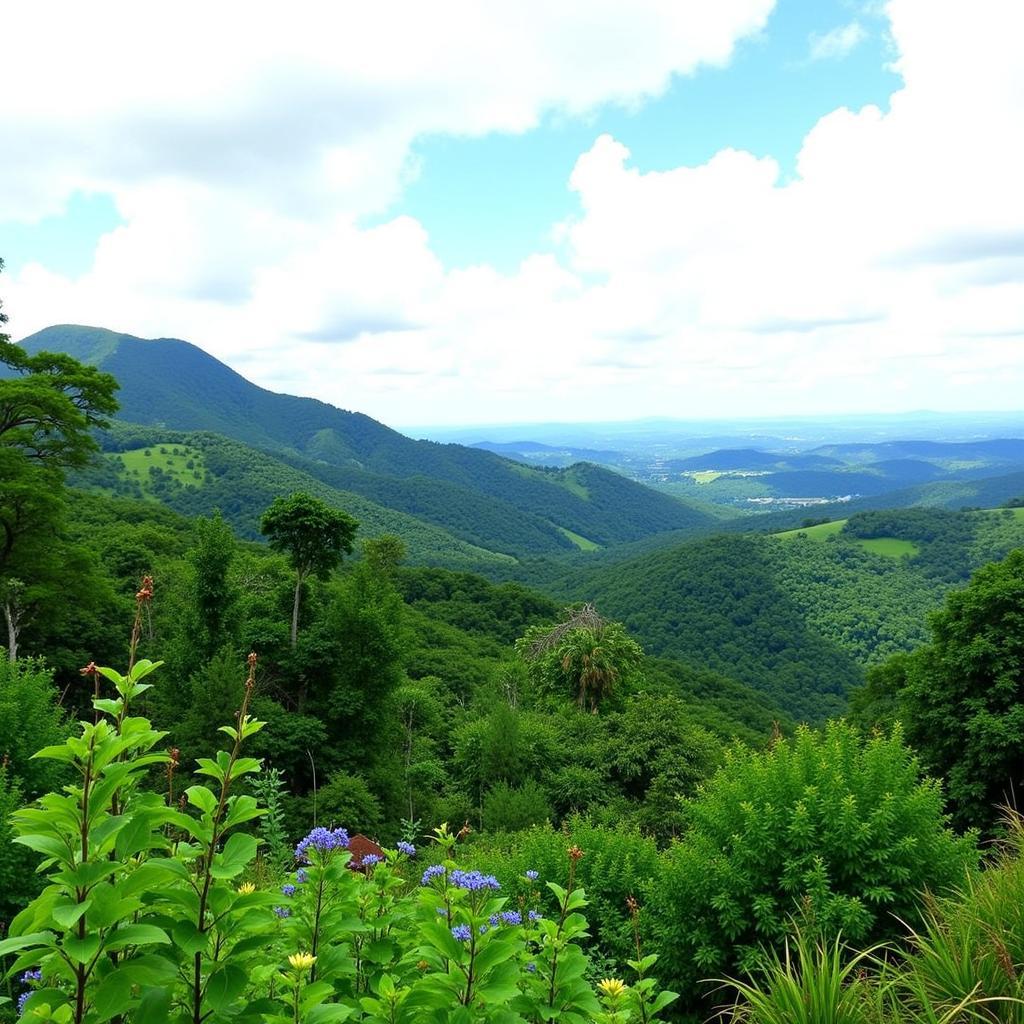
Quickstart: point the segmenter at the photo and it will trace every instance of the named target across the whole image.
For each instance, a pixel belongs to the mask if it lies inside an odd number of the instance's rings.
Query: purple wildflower
[[[27,984],[34,982],[41,981],[42,977],[41,969],[40,968],[29,970],[24,972],[20,979],[23,984]]]
[[[501,912],[499,916],[503,924],[510,925],[522,925],[522,916],[518,911],[510,910]]]
[[[531,881],[535,881],[539,878],[539,873],[535,870],[527,870],[525,873],[525,877]]]
[[[429,885],[433,879],[445,874],[446,869],[443,864],[435,864],[429,866],[424,872],[420,883],[424,886]]]
[[[492,927],[496,927],[500,924],[500,920],[497,914],[491,914],[489,920],[489,922]]]
[[[281,887],[281,892],[286,896],[290,897],[294,895],[296,891],[296,886],[292,884],[286,884]]]
[[[416,857],[416,849],[414,845],[403,840],[401,840],[396,843],[397,850],[401,853],[406,855],[411,858]]]
[[[281,906],[274,906],[273,911],[278,918],[287,918],[291,916],[291,911],[289,908]]]
[[[500,884],[493,875],[484,875],[479,871],[463,871],[456,869],[451,872],[451,880],[453,885],[471,891],[478,891],[486,889],[497,890],[501,888]]]
[[[370,853],[363,856],[361,862],[361,866],[364,868],[372,867],[381,862],[385,859],[378,855]]]
[[[314,851],[323,854],[329,853],[338,849],[346,849],[349,845],[349,836],[345,829],[339,828],[332,831],[322,827],[316,827],[305,838],[300,841],[295,850],[295,859],[310,864],[310,852]]]
[[[451,928],[451,933],[454,938],[460,941],[469,941],[472,936],[472,932],[470,926],[466,924],[460,924]]]
[[[28,999],[32,995],[32,991],[25,991],[19,996],[17,1005],[19,1017],[24,1011],[24,1006]]]
[[[297,884],[305,884],[308,880],[308,873],[305,868],[301,868],[296,871],[295,879]]]
[[[478,931],[480,935],[484,935],[488,932],[489,928],[488,924],[480,924]]]
[[[531,973],[535,973],[537,969],[535,962],[528,962],[525,966],[526,970]]]
[[[530,922],[534,922],[542,920],[542,915],[534,910],[530,910],[528,914],[528,919]]]

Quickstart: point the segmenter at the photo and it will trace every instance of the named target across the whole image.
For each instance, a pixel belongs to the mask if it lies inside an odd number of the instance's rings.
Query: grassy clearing
[[[791,539],[801,535],[814,540],[822,540],[841,532],[847,521],[844,519],[809,527],[786,531],[775,535],[783,539]]]
[[[120,465],[123,475],[137,482],[145,492],[150,490],[151,476],[150,470],[155,467],[184,486],[201,486],[206,476],[206,468],[201,450],[183,445],[168,445],[149,446],[117,453],[110,457],[115,465]]]
[[[866,550],[873,553],[896,559],[916,556],[920,551],[919,545],[912,541],[889,537],[882,538],[860,539],[856,542]]]
[[[695,471],[684,474],[691,477],[697,484],[707,484],[724,475],[721,471],[708,470],[702,471]]]
[[[579,549],[585,551],[593,551],[602,549],[600,545],[572,531],[560,526],[555,527]]]
[[[888,537],[868,539],[850,538],[865,550],[881,556],[897,559],[916,556],[920,551],[920,546],[912,541]],[[788,540],[800,536],[821,542],[830,537],[840,534],[846,523],[845,519],[800,529],[787,531],[774,535],[780,538]]]

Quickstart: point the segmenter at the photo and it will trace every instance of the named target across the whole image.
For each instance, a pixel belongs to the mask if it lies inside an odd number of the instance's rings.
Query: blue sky
[[[630,109],[609,106],[584,119],[548,115],[538,128],[524,135],[493,134],[484,138],[426,138],[413,147],[421,171],[390,212],[401,211],[417,217],[428,231],[432,247],[448,266],[462,266],[486,262],[508,272],[533,251],[551,247],[550,226],[575,212],[578,204],[566,186],[575,161],[604,132],[627,144],[637,166],[649,172],[702,163],[727,146],[778,159],[785,174],[791,174],[804,137],[819,118],[841,106],[886,105],[900,78],[887,69],[891,56],[883,19],[864,12],[871,9],[839,0],[782,0],[772,13],[764,33],[743,42],[727,68],[709,68],[692,77],[678,77],[664,96]],[[851,22],[863,25],[864,37],[846,54],[810,59],[815,40]]]
[[[15,338],[57,321],[95,324],[148,337],[175,336],[193,341],[265,387],[317,397],[397,425],[757,415],[774,416],[1019,407],[1024,385],[1024,140],[1022,134],[1024,3],[1009,0],[823,0],[634,0],[628,5],[522,0],[515,6],[391,0],[345,10],[330,0],[296,0],[284,21],[254,9],[243,37],[230,9],[189,0],[154,33],[151,8],[113,0],[100,14],[69,5],[63,32],[54,36],[44,5],[18,5],[7,20],[6,72],[19,87],[0,96],[0,254],[8,264],[0,288]]]

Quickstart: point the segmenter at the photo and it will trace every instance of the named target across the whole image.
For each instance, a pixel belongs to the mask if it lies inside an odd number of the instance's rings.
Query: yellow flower
[[[253,882],[247,882],[240,884],[237,891],[241,894],[245,895],[254,893],[256,888]]]
[[[305,971],[310,969],[318,958],[310,953],[297,953],[289,956],[288,959],[289,964],[297,971]]]
[[[621,996],[626,991],[627,987],[623,981],[619,979],[604,979],[599,982],[597,986],[601,993],[610,998],[616,998]]]

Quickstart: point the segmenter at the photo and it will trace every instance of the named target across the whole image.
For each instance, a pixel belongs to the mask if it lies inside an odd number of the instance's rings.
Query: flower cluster
[[[451,929],[452,936],[459,941],[469,941],[473,935],[470,926],[467,924],[461,924],[453,927]]]
[[[445,874],[447,868],[442,864],[435,864],[429,866],[423,873],[421,881],[421,885],[425,886],[429,885],[433,879]]]
[[[500,883],[493,875],[484,875],[479,870],[464,871],[456,869],[451,872],[451,881],[454,886],[471,891],[478,891],[486,889],[497,890],[501,888]]]
[[[522,916],[518,911],[510,910],[490,915],[489,922],[491,926],[496,927],[500,924],[511,925],[522,925]]]
[[[281,891],[283,895],[290,897],[294,895],[296,891],[296,886],[290,883],[282,886]]]
[[[287,918],[291,916],[291,911],[288,907],[276,906],[273,909],[274,914],[279,918]]]
[[[414,845],[403,840],[397,842],[396,847],[399,852],[411,858],[416,857],[416,849]]]
[[[315,852],[323,854],[340,849],[346,849],[349,845],[349,836],[345,828],[339,828],[332,831],[323,827],[316,827],[295,847],[295,859],[302,862],[310,863],[310,853]]]
[[[535,870],[528,870],[524,873],[526,878],[531,881],[535,881],[539,878],[539,873]]]
[[[305,884],[308,880],[308,872],[304,868],[300,868],[296,871],[295,878],[297,884]]]
[[[366,868],[372,867],[379,863],[383,862],[384,858],[375,854],[370,853],[363,856],[361,860],[361,867]]]

